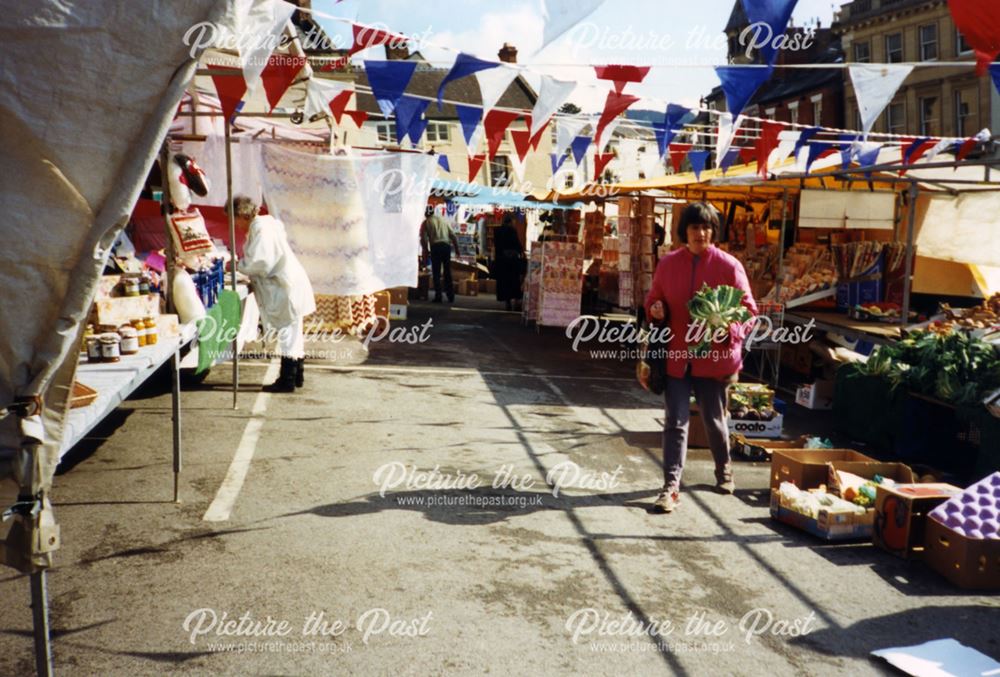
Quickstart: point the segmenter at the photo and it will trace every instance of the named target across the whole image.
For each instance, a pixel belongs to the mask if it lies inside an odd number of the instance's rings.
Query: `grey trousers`
[[[715,474],[717,482],[731,479],[731,463],[728,431],[726,421],[726,390],[729,382],[706,378],[695,378],[689,374],[682,378],[668,377],[665,392],[665,423],[662,444],[663,448],[664,492],[678,492],[687,452],[690,409],[690,397],[692,390],[699,407],[716,467]]]

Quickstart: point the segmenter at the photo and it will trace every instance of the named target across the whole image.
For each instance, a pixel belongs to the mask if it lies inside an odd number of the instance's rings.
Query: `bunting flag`
[[[497,154],[499,147],[503,140],[505,131],[514,120],[520,116],[520,113],[514,111],[492,110],[485,115],[484,124],[488,147],[488,157],[492,160]]]
[[[222,66],[212,65],[208,67],[213,71],[222,71],[223,73],[211,76],[216,89],[222,110],[223,116],[227,123],[231,123],[233,116],[247,89],[246,81],[241,75],[241,69]]]
[[[416,68],[416,62],[395,60],[389,61],[369,61],[364,61],[365,70],[372,93],[383,115],[387,117],[392,115],[397,102],[402,96]]]
[[[601,139],[603,130],[610,122],[634,103],[639,100],[639,97],[627,94],[623,94],[613,91],[609,91],[606,100],[604,109],[597,123],[595,134],[595,139]]]
[[[724,157],[727,153],[735,137],[737,131],[742,123],[743,117],[739,116],[734,120],[733,115],[727,112],[723,112],[719,114],[719,123],[716,144],[716,157]]]
[[[272,0],[268,2],[255,2],[235,14],[235,42],[239,47],[239,58],[246,89],[255,89],[264,69],[269,65],[271,53],[280,42],[281,35],[296,9],[295,5],[283,0]]]
[[[533,150],[537,150],[539,144],[550,122],[546,121],[531,138],[531,147]]]
[[[597,148],[597,152],[603,152],[612,139],[615,131],[622,119],[621,117],[616,117],[609,122],[603,129],[600,136],[595,137],[595,143]]]
[[[564,154],[560,156],[554,153],[550,153],[550,161],[553,175],[556,175],[559,169],[565,161],[568,156]]]
[[[941,153],[953,146],[955,142],[954,139],[944,139],[941,140],[927,152],[926,157],[928,162],[932,161]]]
[[[861,138],[859,137],[846,134],[839,135],[840,140],[841,168],[845,170],[849,168],[852,160],[861,144]]]
[[[482,107],[485,115],[496,106],[498,101],[517,77],[520,72],[517,68],[498,63],[496,68],[483,71],[478,71],[474,74],[479,84],[482,101]]]
[[[354,23],[352,26],[353,40],[351,48],[349,49],[348,56],[352,56],[357,53],[371,47],[382,46],[390,43],[403,45],[408,42],[408,38],[404,35],[392,33],[373,26],[368,26]]]
[[[474,182],[486,158],[485,154],[477,154],[469,156],[468,161],[469,175],[468,182]]]
[[[856,158],[859,166],[863,168],[868,167],[872,167],[877,164],[879,155],[883,145],[879,143],[861,143],[857,149]],[[866,172],[865,177],[871,179],[871,172]]]
[[[850,64],[849,70],[857,101],[864,134],[866,138],[879,116],[892,100],[900,87],[913,69],[913,65],[889,64]]]
[[[654,126],[654,130],[659,150],[659,158],[663,157],[667,148],[672,142],[677,133],[678,129],[683,127],[685,123],[694,117],[692,111],[686,107],[670,103],[668,106],[663,118],[662,128]]]
[[[537,99],[531,114],[531,123],[530,130],[533,137],[539,134],[551,118],[568,98],[576,86],[576,82],[559,80],[547,75],[542,75]]]
[[[594,11],[602,4],[604,0],[541,0],[541,14],[543,21],[543,37],[539,52]]]
[[[725,175],[735,162],[735,161],[740,154],[740,149],[736,148],[731,148],[720,161],[719,166],[723,174]]]
[[[368,112],[361,110],[352,110],[348,111],[344,111],[354,122],[356,126],[360,129],[368,118]]]
[[[438,164],[446,173],[451,173],[449,160],[447,155],[441,154],[438,158]]]
[[[777,122],[768,120],[763,122],[760,137],[755,147],[756,153],[756,159],[758,164],[757,169],[759,175],[766,179],[768,166],[768,161],[771,154],[778,145],[779,135],[783,129],[783,125]]]
[[[616,93],[621,93],[626,84],[631,83],[641,83],[650,70],[650,66],[614,65],[609,65],[605,66],[595,66],[596,75],[598,79],[609,80],[614,83]]]
[[[269,113],[277,105],[307,61],[306,56],[272,55],[268,59],[268,63],[261,74],[261,80],[269,106]]]
[[[742,111],[762,84],[769,79],[773,71],[773,66],[755,68],[728,66],[718,66],[715,70],[721,82],[726,97],[728,112],[736,118]]]
[[[971,138],[966,140],[957,142],[954,145],[954,149],[956,160],[960,162],[966,159],[967,156],[975,149],[979,142],[978,138]]]
[[[307,86],[305,110],[304,115],[307,120],[311,120],[314,116],[333,112],[339,125],[339,118],[338,111],[334,110],[332,103],[336,97],[342,96],[347,92],[346,99],[350,100],[350,95],[353,94],[353,87],[351,83],[337,81],[325,80],[314,77],[309,79]],[[339,106],[339,110],[341,115],[348,102],[343,101],[343,106]]]
[[[663,162],[662,157],[654,153],[645,153],[640,156],[639,160],[640,168],[643,173],[643,178],[649,179],[661,177],[666,175],[665,163]]]
[[[530,149],[531,143],[531,134],[529,129],[515,129],[510,132],[513,145],[517,156],[519,160],[524,161]]]
[[[684,160],[688,155],[692,148],[692,144],[687,144],[675,143],[668,147],[668,152],[670,156],[670,160],[675,174],[681,172],[681,168]]]
[[[710,151],[704,150],[693,150],[688,153],[688,158],[691,164],[697,180],[700,180],[700,175],[705,169],[707,160],[710,154]]]
[[[778,136],[778,144],[776,149],[772,151],[767,161],[768,167],[777,167],[783,163],[788,157],[792,155],[794,150],[799,144],[801,132],[794,130],[781,130]]]
[[[820,132],[822,128],[818,126],[813,127],[801,131],[797,140],[793,151],[793,155],[798,158],[802,148]]]
[[[566,151],[570,149],[571,145],[583,129],[589,124],[587,119],[576,117],[559,117],[556,121],[556,144],[553,151],[560,156],[565,155]]]
[[[737,149],[742,162],[744,165],[748,165],[756,160],[757,152],[756,147],[742,147]]]
[[[808,154],[805,167],[805,173],[809,173],[812,165],[816,160],[831,154],[837,152],[836,144],[828,142],[811,142],[807,145],[808,149]]]
[[[465,53],[461,51],[458,55],[451,69],[442,80],[438,88],[437,97],[438,111],[442,110],[443,104],[443,96],[445,88],[450,82],[473,74],[479,71],[495,68],[499,66],[499,62],[486,61]]]
[[[777,51],[775,44],[777,38],[785,35],[791,16],[798,0],[742,0],[742,5],[750,25],[758,28],[751,33],[754,46],[759,47],[759,53],[765,63],[774,64]]]
[[[984,75],[990,63],[994,61],[1000,53],[1000,5],[994,0],[948,0],[949,8],[954,22],[961,34],[974,49],[977,59],[977,75]]]
[[[426,120],[420,121],[429,104],[429,101],[404,94],[398,101],[395,107],[396,134],[397,142],[401,144],[404,137],[409,136],[411,143],[417,144],[426,126]]]
[[[574,160],[577,165],[579,165],[585,156],[586,151],[590,144],[592,139],[586,136],[578,136],[572,141],[571,148]]]
[[[462,127],[464,138],[470,155],[475,153],[478,148],[478,137],[475,142],[472,142],[479,124],[482,114],[482,109],[476,106],[456,104],[455,108]]]
[[[606,153],[596,153],[594,158],[595,166],[594,182],[600,182],[602,173],[607,165],[616,155],[612,152]]]
[[[336,123],[339,124],[354,91],[349,89],[339,93],[332,98],[328,103],[328,107]]]
[[[994,85],[998,92],[1000,92],[1000,64],[993,64],[989,66],[989,72]]]
[[[906,167],[915,163],[936,145],[938,141],[925,137],[915,139],[911,138],[905,139],[901,147],[903,168],[899,173],[902,177],[906,172]]]

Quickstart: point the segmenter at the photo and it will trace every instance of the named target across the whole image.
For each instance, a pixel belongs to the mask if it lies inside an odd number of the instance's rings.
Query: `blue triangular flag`
[[[395,60],[389,61],[369,61],[364,61],[365,69],[372,92],[383,115],[387,117],[393,113],[396,105],[406,88],[416,68],[416,62]]]
[[[412,143],[417,143],[426,125],[426,121],[423,121],[423,127],[418,128],[422,116],[429,104],[428,100],[405,95],[400,97],[395,106],[396,128],[397,142],[401,143],[403,138],[409,134]]]
[[[773,64],[775,60],[776,52],[775,42],[778,37],[784,36],[790,19],[798,0],[742,0],[743,7],[750,24],[754,29],[749,34],[751,38],[751,45],[758,48],[764,63]]]
[[[700,175],[704,170],[711,151],[703,150],[693,150],[688,153],[688,159],[695,174],[697,180],[700,180]]]
[[[554,153],[550,153],[550,160],[552,168],[552,174],[555,175],[568,156],[564,154],[560,156]]]
[[[592,137],[582,136],[578,136],[571,142],[571,148],[575,163],[579,165],[585,155],[587,149],[592,141]]]
[[[722,173],[725,174],[734,163],[739,156],[739,148],[730,148],[725,155],[719,164]]]
[[[447,172],[450,173],[450,164],[447,155],[441,154],[438,158],[438,165]]]
[[[916,151],[924,144],[930,141],[930,137],[922,137],[917,139],[907,147],[907,148],[904,152],[904,160],[903,164],[906,165],[911,164],[911,160]]]
[[[798,157],[799,152],[805,145],[808,142],[822,130],[819,126],[806,129],[802,131],[793,151],[793,157]]]
[[[683,106],[670,103],[668,106],[664,116],[663,127],[654,126],[654,131],[657,140],[659,151],[659,157],[662,158],[676,135],[678,128],[688,121],[693,115],[691,110]]]
[[[456,104],[455,108],[461,124],[466,144],[469,145],[472,137],[480,121],[482,114],[482,108],[474,106]]]
[[[877,163],[880,152],[882,148],[882,144],[870,144],[871,147],[866,150],[859,150],[856,156],[859,164],[862,167],[872,167]]]
[[[728,112],[736,119],[762,84],[769,79],[773,71],[773,66],[761,67],[717,66],[715,70],[722,83],[722,87],[726,96]]]
[[[989,66],[989,71],[994,84],[999,93],[1000,91],[1000,63],[994,63]]]
[[[840,141],[841,163],[841,168],[845,170],[849,168],[855,151],[855,143],[860,141],[860,137],[842,133],[839,137]]]
[[[812,142],[807,144],[808,146],[808,155],[805,172],[809,173],[812,165],[821,154],[831,149],[832,144],[828,142]]]
[[[419,116],[412,121],[408,131],[408,133],[412,145],[415,146],[419,145],[420,140],[428,125],[428,121],[425,117]]]
[[[494,68],[499,66],[499,62],[492,62],[479,59],[471,55],[461,52],[457,57],[452,68],[440,83],[437,95],[438,110],[441,111],[443,104],[443,95],[445,87],[450,82],[486,69]]]

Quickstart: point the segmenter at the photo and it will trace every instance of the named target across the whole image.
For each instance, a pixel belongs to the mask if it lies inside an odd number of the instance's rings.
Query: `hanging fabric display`
[[[372,92],[383,115],[387,117],[393,113],[396,103],[402,96],[416,68],[416,62],[410,61],[364,61],[365,69]]]
[[[862,123],[862,130],[866,138],[877,119],[892,100],[900,87],[913,69],[913,65],[887,64],[851,64],[849,68],[850,77],[854,88]]]

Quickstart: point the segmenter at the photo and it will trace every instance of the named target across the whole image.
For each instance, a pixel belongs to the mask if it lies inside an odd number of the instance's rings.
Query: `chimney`
[[[506,63],[515,64],[517,63],[517,55],[518,51],[516,47],[510,44],[505,42],[498,53],[499,60]]]
[[[384,47],[387,60],[405,60],[409,58],[410,54],[408,41],[404,41],[394,38],[385,43]]]

